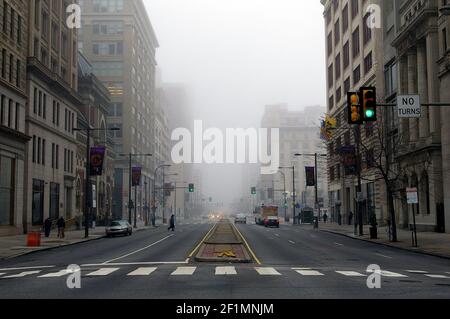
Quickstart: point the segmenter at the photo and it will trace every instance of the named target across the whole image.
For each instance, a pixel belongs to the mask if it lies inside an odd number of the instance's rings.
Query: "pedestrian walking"
[[[50,235],[52,224],[52,220],[49,218],[47,218],[44,223],[44,228],[45,236],[47,239]]]
[[[338,224],[341,225],[342,225],[342,216],[340,212],[338,215]]]
[[[65,226],[66,226],[64,218],[62,216],[58,219],[57,223],[58,231],[58,238],[65,238]]]
[[[351,211],[349,212],[348,221],[348,225],[352,225],[353,216],[353,212]]]
[[[326,212],[323,216],[323,219],[324,223],[327,223],[328,216]]]
[[[168,230],[169,232],[171,228],[173,232],[174,230],[175,232],[175,216],[173,213],[170,219],[170,224],[168,228]]]

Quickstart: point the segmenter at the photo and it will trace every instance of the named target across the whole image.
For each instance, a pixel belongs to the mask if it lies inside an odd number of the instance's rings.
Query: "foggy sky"
[[[318,0],[144,0],[152,23],[160,44],[157,54],[157,60],[162,73],[163,82],[185,83],[196,118],[203,121],[207,127],[231,128],[244,127],[259,127],[264,108],[268,104],[287,103],[293,109],[311,105],[326,105],[325,58],[325,44],[323,15],[323,7]],[[240,196],[240,191],[250,185],[239,185],[243,166],[237,165],[208,166],[204,164],[205,186],[208,190],[207,195],[226,202]],[[224,189],[233,191],[224,193]]]

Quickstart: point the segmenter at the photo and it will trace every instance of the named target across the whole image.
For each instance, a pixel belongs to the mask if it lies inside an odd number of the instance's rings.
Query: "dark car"
[[[106,234],[108,237],[112,237],[118,235],[126,235],[124,236],[132,235],[132,231],[133,231],[132,227],[129,223],[128,221],[120,220],[118,221],[113,221],[110,226],[106,227]]]
[[[279,218],[275,216],[269,216],[264,219],[264,226],[267,227],[275,227],[279,228]]]

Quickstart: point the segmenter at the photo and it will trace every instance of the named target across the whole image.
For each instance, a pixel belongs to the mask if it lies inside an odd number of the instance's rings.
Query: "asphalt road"
[[[203,298],[237,299],[356,298],[450,298],[450,260],[400,250],[314,230],[309,226],[283,226],[279,229],[268,229],[255,225],[237,225],[257,258],[254,264],[230,264],[226,265],[193,263],[188,257],[213,225],[206,223],[191,223],[177,226],[176,232],[168,232],[165,227],[137,232],[130,237],[105,238],[75,245],[31,254],[0,262],[0,298],[111,298],[192,299]],[[81,289],[69,289],[66,284],[68,274],[62,270],[72,263],[81,266]],[[367,267],[372,264],[380,265],[382,272],[380,289],[368,289],[367,284]]]

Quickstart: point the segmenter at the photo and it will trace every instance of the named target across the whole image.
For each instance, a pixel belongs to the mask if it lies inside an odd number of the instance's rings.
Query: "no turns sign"
[[[420,118],[421,116],[422,110],[421,112],[420,96],[418,95],[405,95],[403,96],[398,96],[397,98],[398,116],[400,118]]]

